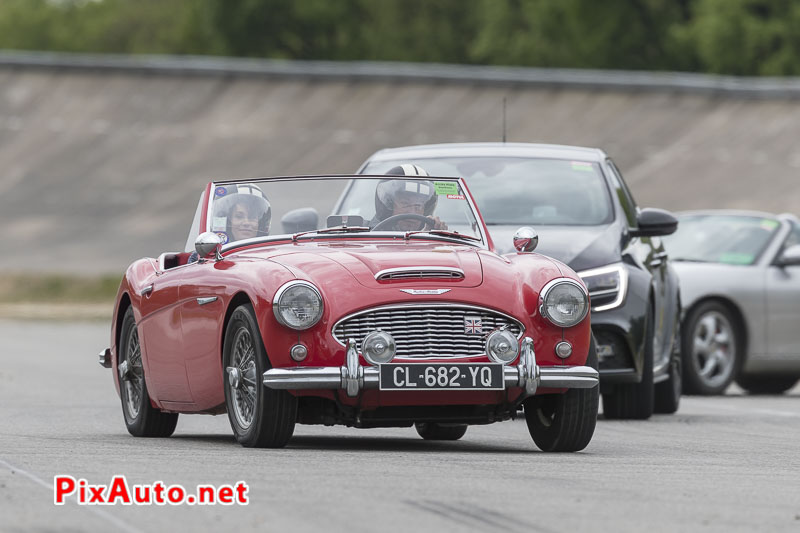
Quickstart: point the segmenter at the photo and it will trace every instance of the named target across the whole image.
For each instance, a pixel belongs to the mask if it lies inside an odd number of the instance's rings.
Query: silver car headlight
[[[545,285],[540,294],[540,311],[542,315],[555,325],[561,327],[571,327],[581,322],[586,316],[589,310],[588,296],[584,288],[576,281],[566,278],[558,278]]]
[[[623,263],[616,263],[611,265],[577,272],[586,285],[589,291],[589,295],[594,304],[592,310],[596,312],[617,308],[623,304],[626,296],[628,283],[628,271]]]
[[[295,330],[304,330],[313,326],[321,319],[323,312],[323,301],[319,290],[311,283],[299,280],[295,280],[285,284],[278,289],[273,300],[273,311],[276,318],[281,324]]]

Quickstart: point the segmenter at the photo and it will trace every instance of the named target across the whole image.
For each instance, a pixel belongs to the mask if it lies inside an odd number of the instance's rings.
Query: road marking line
[[[731,406],[715,405],[709,405],[710,407],[718,409],[718,410],[733,411],[741,413],[762,414],[783,417],[800,418],[800,413],[770,409],[752,408],[739,408]]]
[[[110,522],[121,530],[131,533],[141,533],[141,531],[131,526],[125,522],[110,514],[102,510],[95,507],[79,506]],[[17,472],[21,474],[37,484],[47,489],[52,492],[54,489],[53,485],[49,484],[40,478],[20,468],[9,463],[0,458],[0,465],[4,466],[13,473]],[[77,502],[75,495],[66,497],[68,499],[73,499]]]

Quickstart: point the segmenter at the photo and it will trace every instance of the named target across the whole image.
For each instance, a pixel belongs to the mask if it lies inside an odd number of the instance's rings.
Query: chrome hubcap
[[[255,349],[252,336],[245,327],[238,329],[234,338],[231,366],[226,369],[228,376],[228,383],[234,416],[242,429],[248,429],[253,421],[257,397],[257,386],[255,358]]]
[[[736,356],[736,350],[732,325],[724,315],[715,311],[711,311],[703,315],[696,324],[693,334],[693,343],[692,358],[694,366],[703,382],[712,387],[722,386],[731,376]]]
[[[119,369],[122,385],[125,390],[125,407],[129,418],[134,419],[138,416],[143,392],[144,377],[141,358],[141,350],[139,341],[137,328],[133,327],[128,337],[127,348],[124,361],[120,365]]]

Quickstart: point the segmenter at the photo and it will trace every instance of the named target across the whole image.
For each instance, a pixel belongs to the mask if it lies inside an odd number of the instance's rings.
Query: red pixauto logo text
[[[161,480],[150,484],[137,484],[130,486],[123,475],[114,476],[109,484],[90,484],[84,479],[77,479],[68,475],[55,475],[54,480],[54,504],[64,505],[67,497],[74,495],[80,505],[168,505],[235,505],[247,505],[249,487],[243,480],[231,485],[197,485],[192,493],[179,484],[165,485]]]

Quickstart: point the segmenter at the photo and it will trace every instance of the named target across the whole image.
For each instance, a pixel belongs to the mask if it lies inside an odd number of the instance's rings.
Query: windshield
[[[457,176],[465,179],[487,225],[600,225],[612,221],[612,211],[608,189],[597,163],[567,160],[495,157],[460,157],[395,161],[380,161],[370,163],[363,172],[369,174],[380,174],[402,163],[415,163],[432,175]]]
[[[722,215],[684,215],[678,217],[679,223],[677,232],[663,239],[665,247],[673,260],[709,262],[739,265],[753,265],[767,246],[780,225],[779,220],[752,216]]]
[[[221,236],[224,244],[269,236],[292,235],[296,238],[302,235],[323,233],[345,235],[382,232],[405,234],[411,232],[427,232],[471,242],[484,242],[476,216],[457,180],[451,179],[386,176],[382,177],[317,177],[261,179],[248,182],[214,182],[208,213],[207,228]],[[334,207],[344,194],[339,208]]]

